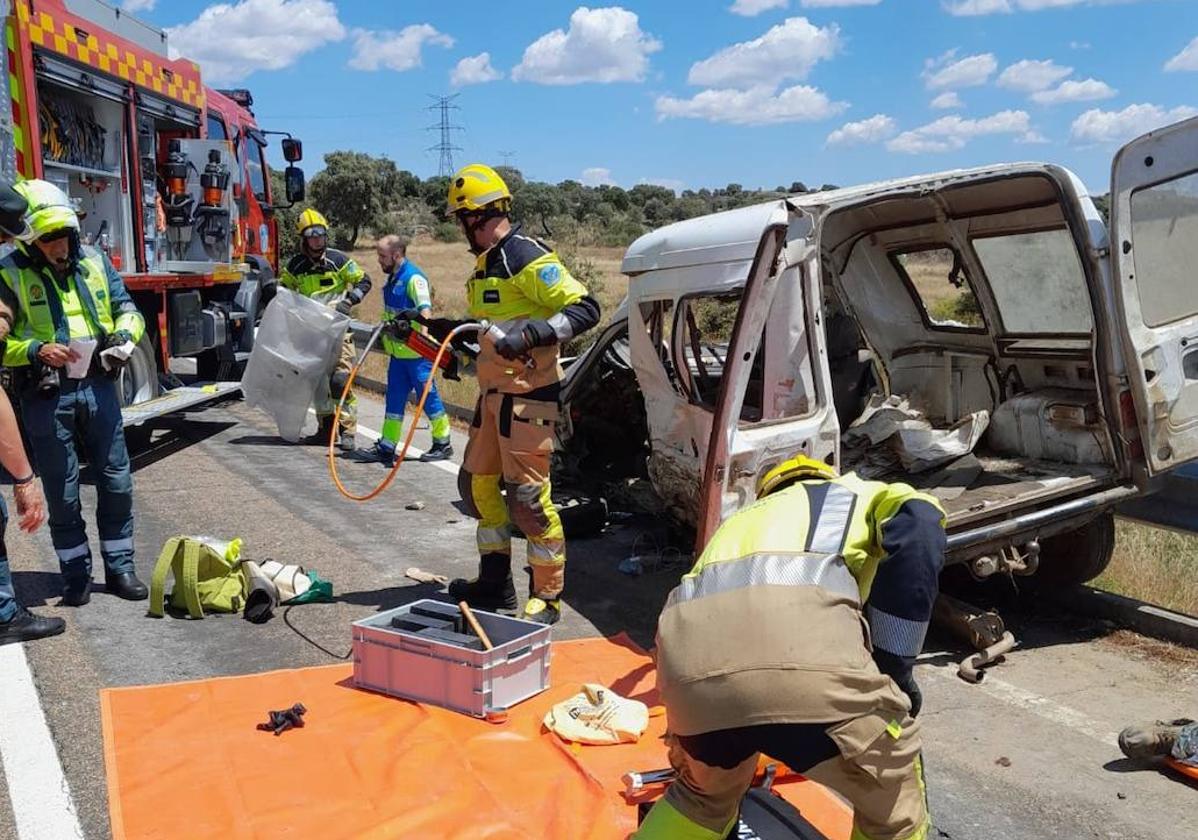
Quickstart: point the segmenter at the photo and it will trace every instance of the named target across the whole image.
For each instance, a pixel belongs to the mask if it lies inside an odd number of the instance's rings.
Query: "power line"
[[[451,176],[456,171],[453,160],[453,151],[462,152],[462,148],[453,144],[451,132],[464,130],[462,126],[451,123],[450,112],[462,110],[454,102],[460,94],[448,96],[429,95],[435,102],[424,110],[439,112],[440,118],[438,123],[428,126],[426,130],[439,132],[439,142],[426,150],[439,153],[439,164],[438,175],[442,177]]]
[[[514,150],[502,151],[497,152],[503,160],[503,166],[506,167],[511,168],[511,159],[515,156],[516,152]]]

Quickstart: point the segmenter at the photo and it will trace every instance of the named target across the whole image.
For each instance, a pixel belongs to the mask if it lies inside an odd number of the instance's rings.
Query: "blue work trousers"
[[[385,420],[381,445],[393,451],[397,446],[407,403],[411,399],[419,399],[428,380],[433,377],[432,361],[422,358],[402,358],[392,357],[389,362],[385,403]],[[432,421],[446,413],[434,381],[424,407],[424,413]]]
[[[8,514],[4,499],[0,496],[0,623],[7,623],[13,618],[16,612],[17,604],[13,587],[4,538],[8,519]]]
[[[130,465],[115,382],[101,376],[72,380],[62,377],[59,397],[46,399],[33,395],[22,398],[22,416],[45,493],[52,540],[65,582],[91,578],[92,557],[81,512],[77,442],[82,445],[95,476],[98,498],[96,516],[102,556],[108,575],[134,572],[133,499]]]

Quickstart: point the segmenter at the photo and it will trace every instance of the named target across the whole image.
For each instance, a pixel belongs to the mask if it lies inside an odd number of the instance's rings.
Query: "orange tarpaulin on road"
[[[112,830],[115,838],[424,838],[608,840],[626,837],[636,826],[636,803],[623,797],[622,773],[667,767],[663,715],[650,718],[650,728],[637,744],[572,747],[543,728],[541,720],[551,705],[576,693],[583,682],[603,683],[622,695],[655,705],[653,666],[648,656],[622,636],[553,643],[550,690],[512,709],[505,723],[488,723],[442,709],[357,690],[351,685],[352,667],[339,665],[144,687],[105,689],[100,695]],[[776,785],[830,839],[848,838],[852,812],[816,783],[796,779]],[[288,708],[299,701],[308,707],[304,728],[275,735],[254,729],[270,710]]]

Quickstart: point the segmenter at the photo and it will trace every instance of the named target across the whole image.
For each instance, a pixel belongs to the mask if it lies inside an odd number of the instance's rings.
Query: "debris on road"
[[[307,710],[301,703],[297,703],[288,709],[268,712],[269,718],[268,722],[258,724],[256,728],[262,731],[273,731],[274,736],[278,736],[283,732],[292,728],[302,728],[304,724],[303,716]]]
[[[415,501],[417,502],[412,502],[405,505],[405,509],[411,511],[419,511],[425,509],[425,503],[422,501]]]

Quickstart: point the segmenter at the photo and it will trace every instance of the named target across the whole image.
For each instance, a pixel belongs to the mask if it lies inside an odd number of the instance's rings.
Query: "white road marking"
[[[1118,746],[1118,734],[1108,729],[1108,725],[1074,709],[988,674],[981,682],[968,688],[979,690],[1006,704],[1032,713],[1054,724],[1065,727],[1109,746]],[[930,671],[941,679],[955,683],[961,682],[951,668],[935,667]]]
[[[0,736],[0,751],[19,840],[60,840],[83,837],[68,784],[46,721],[22,644],[12,644],[0,647]]]
[[[426,462],[433,466],[456,476],[460,470],[459,465],[449,460]],[[356,430],[366,438],[374,441],[378,440],[381,436],[380,432],[374,430],[359,423]],[[409,455],[419,457],[424,454],[424,450],[422,450],[413,445],[407,451]]]

